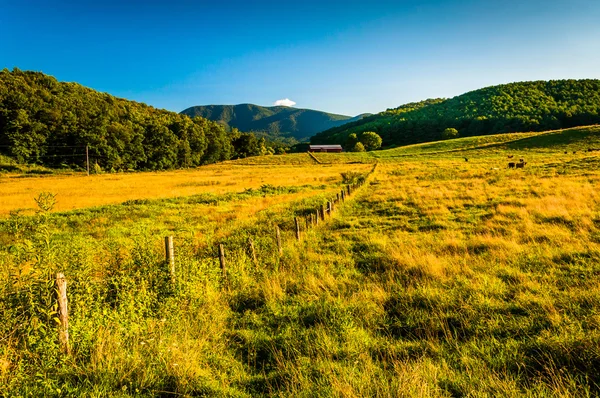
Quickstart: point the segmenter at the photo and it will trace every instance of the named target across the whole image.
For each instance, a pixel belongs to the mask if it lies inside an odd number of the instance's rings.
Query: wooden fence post
[[[323,220],[324,222],[325,218],[325,209],[324,205],[322,205],[320,206],[321,220]]]
[[[227,276],[225,260],[224,248],[223,244],[219,244],[218,248],[219,252],[219,258],[220,266],[224,280],[227,281]]]
[[[253,260],[255,266],[259,266],[258,265],[255,248],[254,244],[253,239],[249,237],[248,240],[249,247],[251,256]]]
[[[345,197],[345,192],[342,188],[341,193],[341,198],[342,202],[344,202],[346,198]]]
[[[315,225],[317,225],[318,227],[319,221],[319,211],[318,208],[314,215],[314,221]]]
[[[166,262],[169,268],[170,279],[174,282],[175,280],[175,258],[174,249],[173,236],[166,236],[165,239],[165,256]]]
[[[300,241],[300,225],[297,217],[294,217],[295,222],[295,226],[296,236],[297,240]]]
[[[348,195],[351,195],[351,186],[349,185],[347,185],[347,191]]]
[[[68,355],[70,354],[68,323],[68,311],[67,288],[67,284],[66,279],[63,273],[57,273],[56,276],[58,311],[58,315],[60,323],[59,328],[59,341],[62,352]]]
[[[280,229],[277,225],[276,228],[276,237],[278,249],[279,255],[282,255],[283,252],[281,238]]]

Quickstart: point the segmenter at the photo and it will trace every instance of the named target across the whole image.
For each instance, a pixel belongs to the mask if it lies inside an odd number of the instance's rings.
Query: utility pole
[[[90,146],[86,145],[86,160],[87,176],[91,175],[90,174],[89,159],[89,147]]]

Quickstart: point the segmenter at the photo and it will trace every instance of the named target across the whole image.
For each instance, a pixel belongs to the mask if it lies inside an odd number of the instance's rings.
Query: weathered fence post
[[[69,355],[70,353],[69,339],[68,322],[68,311],[67,288],[67,284],[66,279],[63,273],[57,273],[56,276],[58,311],[59,323],[60,321],[59,330],[59,342],[63,353]]]
[[[338,192],[336,195],[336,200],[338,203],[340,199],[340,195]]]
[[[314,215],[314,221],[315,225],[317,225],[318,227],[319,221],[319,211],[318,208]]]
[[[169,268],[169,273],[172,281],[175,281],[175,258],[174,249],[173,236],[165,237],[165,256],[166,262]]]
[[[276,228],[276,237],[278,249],[279,255],[282,255],[283,252],[281,238],[280,229],[277,225]]]
[[[300,225],[298,219],[298,217],[294,217],[295,224],[295,228],[296,236],[297,240],[300,241]]]
[[[219,252],[219,257],[220,267],[222,272],[223,278],[226,282],[227,276],[225,260],[224,248],[223,244],[219,244],[218,248]]]
[[[320,208],[321,218],[324,222],[325,218],[325,209],[324,205],[321,205]]]
[[[254,244],[253,239],[249,237],[248,240],[249,247],[251,256],[253,260],[255,266],[259,266],[258,265],[255,248]]]
[[[347,191],[348,195],[351,195],[352,191],[351,193],[351,186],[349,185],[347,185]]]
[[[341,193],[341,199],[343,203],[345,200],[345,192],[342,188]]]

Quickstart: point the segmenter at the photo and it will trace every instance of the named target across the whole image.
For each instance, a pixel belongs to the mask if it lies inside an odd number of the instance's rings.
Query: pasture
[[[0,268],[6,277],[0,285],[0,389],[11,396],[406,396],[413,397],[506,396],[594,396],[600,393],[600,152],[600,127],[549,132],[466,138],[368,153],[316,154],[320,164],[304,154],[252,158],[184,171],[90,176],[0,177]],[[62,271],[68,279],[70,354],[64,355],[58,342],[54,274]],[[365,179],[363,184],[323,222],[308,228],[303,220],[350,183]],[[164,260],[164,236],[175,237],[175,281]],[[226,276],[220,270],[217,245],[225,246]],[[509,159],[526,159],[524,169],[507,169]],[[38,196],[41,191],[56,193],[55,207]],[[42,202],[37,212],[15,212],[16,208],[35,207],[34,196]],[[281,228],[282,254],[277,251],[275,227]],[[294,216],[301,220],[301,240],[296,240]]]

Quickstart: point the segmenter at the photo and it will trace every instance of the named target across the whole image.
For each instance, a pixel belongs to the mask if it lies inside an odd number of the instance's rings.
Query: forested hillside
[[[218,122],[228,128],[236,128],[242,131],[253,132],[271,139],[291,139],[300,141],[305,140],[317,133],[350,122],[361,119],[363,115],[353,117],[328,113],[309,109],[300,109],[282,106],[266,107],[250,104],[241,104],[239,105],[219,105],[195,106],[181,112],[191,117],[199,116]]]
[[[541,131],[600,123],[600,80],[557,80],[514,83],[489,87],[474,91],[449,99],[433,99],[417,103],[412,103],[365,118],[359,121],[328,130],[316,135],[310,141],[314,143],[345,143],[349,134],[370,131],[377,132],[383,139],[383,146],[408,144],[440,140],[445,128],[456,128],[461,136],[472,136],[524,131]]]
[[[8,155],[23,163],[35,163],[53,167],[62,166],[83,166],[85,159],[85,147],[89,145],[89,153],[94,166],[107,170],[156,170],[195,166],[233,158],[266,153],[265,141],[237,131],[228,132],[219,124],[200,117],[193,118],[98,92],[75,83],[63,83],[43,73],[3,69],[0,73],[0,154]]]

